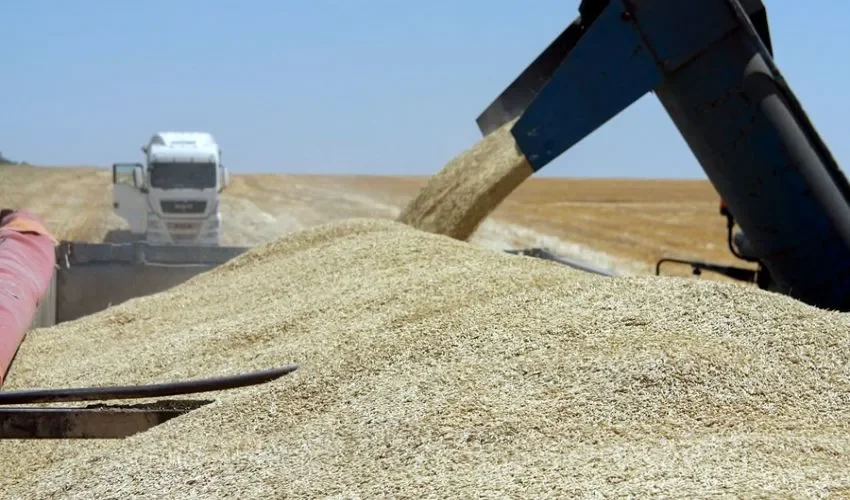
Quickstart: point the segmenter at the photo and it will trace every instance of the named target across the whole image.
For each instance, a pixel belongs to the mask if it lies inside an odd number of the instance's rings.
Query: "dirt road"
[[[473,243],[496,250],[534,246],[547,247],[556,253],[627,273],[648,273],[654,261],[665,254],[735,262],[725,249],[724,220],[717,215],[717,197],[707,182],[549,179],[534,178],[525,183],[503,203],[470,239]],[[424,182],[424,178],[349,176],[269,175],[236,175],[223,196],[223,243],[229,245],[255,245],[298,229],[345,218],[358,217],[394,218]],[[42,215],[57,238],[101,242],[110,230],[126,229],[126,225],[111,209],[111,174],[107,169],[26,167],[0,167],[0,199],[4,207],[26,208]]]

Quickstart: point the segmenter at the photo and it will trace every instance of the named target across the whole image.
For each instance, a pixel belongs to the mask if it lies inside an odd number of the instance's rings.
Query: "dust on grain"
[[[516,144],[510,132],[515,121],[511,121],[477,143],[471,148],[456,157],[439,172],[431,178],[418,194],[404,209],[397,220],[418,229],[467,241],[487,216],[525,180],[533,174],[532,168]]]
[[[545,261],[497,253],[390,221],[351,220],[304,230],[255,249],[168,292],[131,301],[88,318],[31,333],[13,367],[8,388],[149,382],[243,371],[298,362],[300,370],[268,385],[210,394],[218,402],[126,440],[98,442],[0,442],[4,459],[0,487],[11,498],[164,496],[217,498],[483,496],[674,495],[813,496],[850,487],[849,316],[821,311],[784,297],[750,288],[675,278],[601,278]]]

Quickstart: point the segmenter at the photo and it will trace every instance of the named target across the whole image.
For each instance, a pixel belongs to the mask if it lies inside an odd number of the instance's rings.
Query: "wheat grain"
[[[532,168],[516,144],[510,132],[512,120],[448,163],[441,171],[434,175],[399,215],[397,220],[418,229],[467,241],[486,217],[525,180],[534,173]]]
[[[746,287],[674,278],[602,278],[543,261],[497,253],[390,221],[351,220],[301,231],[251,251],[168,292],[134,300],[88,318],[33,332],[21,348],[7,388],[150,382],[231,373],[291,363],[301,364],[298,372],[268,385],[210,394],[217,402],[126,440],[95,442],[0,442],[4,461],[0,487],[11,498],[191,497],[218,498],[509,496],[535,497],[616,496],[816,496],[850,487],[850,405],[848,315],[817,310],[781,296]]]

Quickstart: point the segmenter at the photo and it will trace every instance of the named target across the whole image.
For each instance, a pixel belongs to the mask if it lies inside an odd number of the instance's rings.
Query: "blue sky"
[[[145,2],[89,0],[7,0],[0,2],[0,59],[3,63],[0,151],[10,158],[37,164],[108,165],[113,162],[142,161],[141,144],[159,129],[211,131],[222,145],[225,162],[234,172],[432,174],[480,138],[474,118],[577,14],[578,0],[495,1],[283,0],[149,0]],[[848,63],[850,2],[767,0],[777,63],[840,163],[850,159],[847,125],[850,114],[850,67]],[[704,177],[701,169],[653,96],[647,95],[540,173],[582,177]]]

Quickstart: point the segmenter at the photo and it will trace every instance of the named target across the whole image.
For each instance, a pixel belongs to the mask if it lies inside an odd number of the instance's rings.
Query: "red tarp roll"
[[[0,218],[0,385],[2,385],[11,363],[32,322],[40,300],[49,289],[55,264],[55,249],[56,241],[47,230],[39,217],[26,211],[13,211]]]

